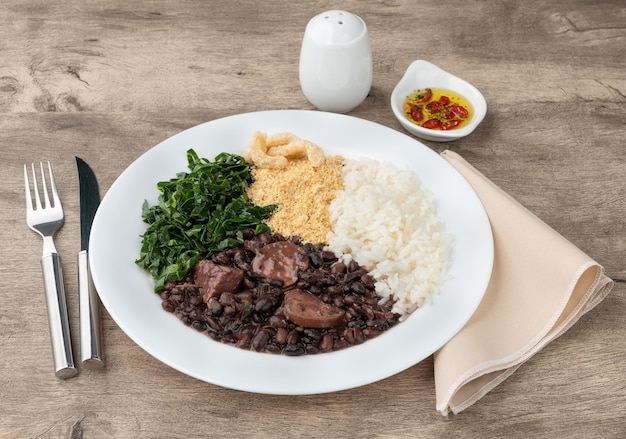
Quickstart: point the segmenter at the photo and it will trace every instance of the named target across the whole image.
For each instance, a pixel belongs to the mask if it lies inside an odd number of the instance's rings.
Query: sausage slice
[[[298,271],[304,271],[308,269],[309,265],[307,254],[298,246],[288,241],[280,241],[268,244],[258,250],[254,258],[252,265],[252,271],[266,279],[275,279],[281,281],[284,287],[294,285],[298,280]]]
[[[285,316],[292,322],[303,327],[318,328],[328,328],[337,326],[344,320],[345,311],[324,302],[315,296],[305,291],[298,289],[294,289],[286,292],[284,296],[283,305]]]

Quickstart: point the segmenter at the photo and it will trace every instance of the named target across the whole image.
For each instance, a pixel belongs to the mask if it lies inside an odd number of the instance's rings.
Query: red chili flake
[[[409,108],[410,108],[408,113],[411,118],[415,121],[419,121],[423,120],[424,116],[422,110],[422,106],[414,104],[409,104]]]
[[[454,113],[463,118],[467,117],[469,114],[468,110],[464,107],[458,104],[454,104],[450,107]]]
[[[462,120],[458,119],[452,119],[454,120],[449,120],[442,124],[441,129],[444,130],[450,130],[454,128],[460,124]]]
[[[422,126],[422,127],[430,129],[437,129],[441,127],[443,123],[438,119],[434,118],[426,121]]]
[[[427,102],[431,100],[432,96],[432,89],[428,88],[427,88],[424,93],[423,95],[418,95],[417,98],[417,102]]]
[[[435,113],[441,110],[442,109],[442,105],[440,102],[436,101],[432,102],[429,102],[426,106],[426,108],[429,112],[434,113]]]
[[[456,115],[452,109],[448,107],[445,112],[445,118],[448,119],[453,119],[457,116]]]

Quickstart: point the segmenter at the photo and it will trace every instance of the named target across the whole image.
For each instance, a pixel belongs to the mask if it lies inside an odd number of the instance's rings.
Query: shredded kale
[[[157,205],[151,206],[145,200],[142,207],[142,218],[148,225],[146,232],[142,235],[142,245],[139,258],[134,262],[140,267],[149,271],[155,282],[154,292],[163,291],[166,282],[182,280],[199,261],[223,249],[240,246],[243,242],[243,229],[253,229],[256,234],[272,231],[264,221],[277,209],[276,205],[261,207],[252,203],[246,193],[246,189],[253,181],[251,166],[239,155],[227,153],[218,154],[213,162],[199,157],[192,148],[187,153],[189,172],[180,172],[172,180],[159,182],[157,186],[160,192]]]

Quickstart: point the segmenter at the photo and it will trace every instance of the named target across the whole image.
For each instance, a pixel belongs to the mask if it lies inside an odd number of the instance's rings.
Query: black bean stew
[[[245,230],[243,247],[221,251],[200,262],[184,281],[176,283],[167,283],[161,295],[163,309],[176,315],[184,323],[218,341],[253,351],[284,354],[292,356],[336,351],[371,339],[398,323],[399,315],[391,312],[392,300],[381,305],[374,289],[375,279],[355,262],[343,263],[331,252],[323,250],[322,244],[302,243],[298,237],[287,239],[277,234],[262,234],[255,236],[252,230]]]

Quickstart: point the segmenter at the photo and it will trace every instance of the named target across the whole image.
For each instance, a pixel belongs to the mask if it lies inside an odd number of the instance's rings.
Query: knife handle
[[[43,255],[41,261],[49,325],[55,371],[55,375],[61,379],[71,378],[77,374],[73,359],[68,314],[63,279],[62,269],[59,255],[55,252],[51,252]]]
[[[90,273],[88,261],[88,252],[84,250],[78,253],[79,296],[81,360],[82,364],[89,368],[99,368],[104,366],[100,321],[99,300]]]

